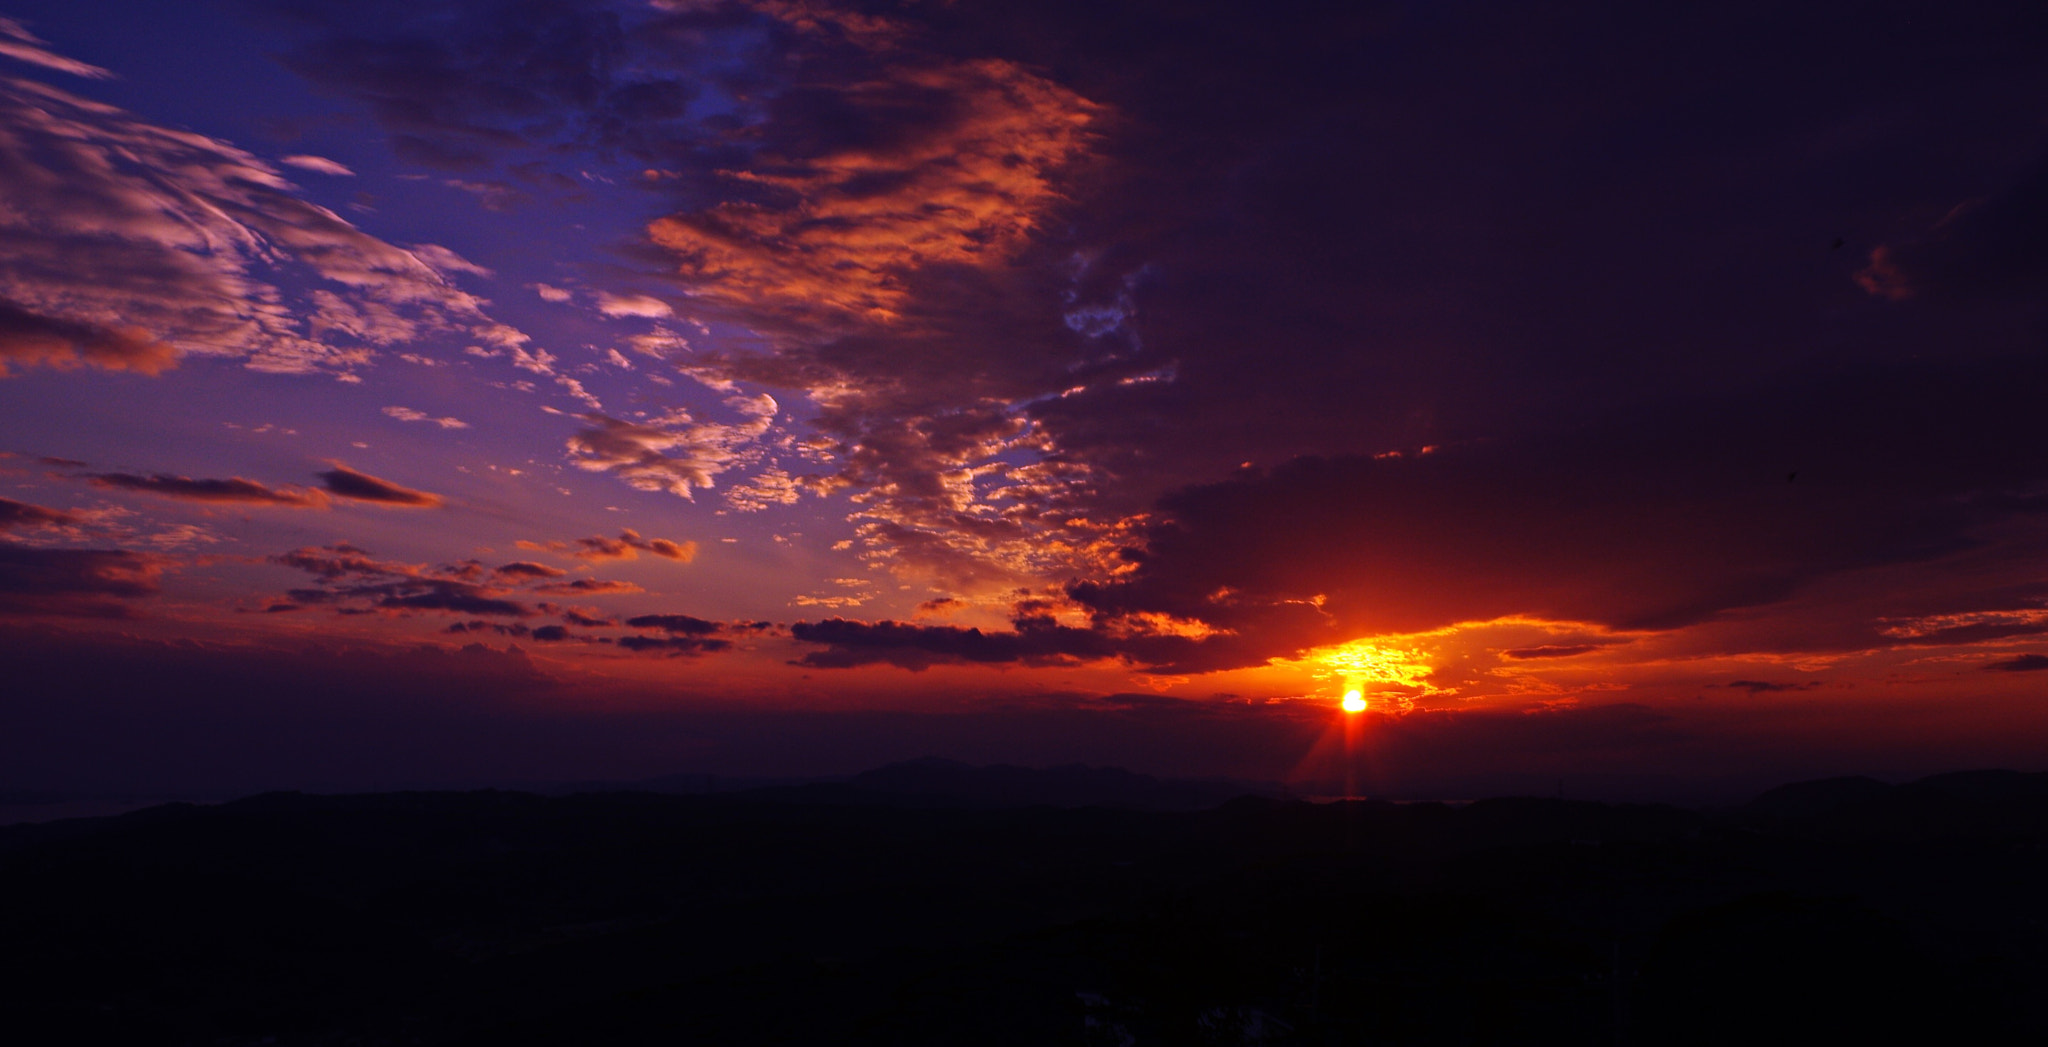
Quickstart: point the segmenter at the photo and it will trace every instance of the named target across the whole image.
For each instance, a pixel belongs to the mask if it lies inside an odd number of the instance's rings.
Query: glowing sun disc
[[[1364,711],[1367,707],[1367,703],[1361,691],[1357,689],[1352,689],[1345,692],[1342,699],[1341,706],[1346,713],[1356,713]]]

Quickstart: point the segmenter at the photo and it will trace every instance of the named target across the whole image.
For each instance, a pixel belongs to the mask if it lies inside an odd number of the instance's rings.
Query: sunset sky
[[[755,0],[3,0],[0,65],[0,789],[190,790],[835,773],[918,755],[1326,782],[1415,796],[1581,780],[1630,796],[1794,777],[2048,764],[2048,6],[2006,3],[1207,3]],[[1368,703],[1347,728],[1337,702],[1348,687]]]

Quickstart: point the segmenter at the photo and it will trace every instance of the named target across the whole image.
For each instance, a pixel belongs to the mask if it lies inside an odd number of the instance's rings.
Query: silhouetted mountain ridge
[[[1788,784],[1768,791],[1734,812],[1737,819],[1752,826],[1840,838],[1927,839],[2031,834],[2048,831],[2048,774],[1993,769],[1945,773],[1894,786],[1866,777],[1847,777]]]
[[[1849,805],[1889,793],[1895,787],[1867,776],[1849,776],[1790,783],[1768,790],[1740,808],[1740,813],[1758,819],[1787,821],[1819,817]]]
[[[2048,820],[2043,775],[1968,771],[1896,786],[1870,779],[1793,783],[1725,815],[1660,806],[1512,796],[1463,804],[1299,800],[1246,793],[1197,810],[1136,807],[1192,800],[1181,784],[1108,768],[1021,769],[920,759],[828,783],[685,795],[619,791],[557,796],[512,791],[265,794],[217,805],[166,805],[115,817],[0,828],[0,1023],[16,1042],[206,1044],[1103,1044],[2043,1042],[2048,1020],[2029,1000],[2048,976]]]
[[[988,810],[1042,806],[1060,808],[1100,807],[1127,810],[1190,811],[1211,809],[1240,796],[1286,797],[1287,790],[1276,784],[1214,779],[1161,779],[1119,768],[1076,764],[1040,769],[1006,765],[977,766],[936,756],[885,765],[838,781],[753,789],[736,795],[758,801],[975,809]]]

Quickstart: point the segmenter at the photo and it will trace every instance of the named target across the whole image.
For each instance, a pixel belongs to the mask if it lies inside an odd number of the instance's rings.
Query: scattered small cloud
[[[616,539],[594,536],[567,541],[555,540],[544,542],[521,540],[514,545],[525,550],[565,553],[576,558],[597,561],[636,559],[639,553],[644,551],[663,558],[683,563],[692,562],[699,548],[694,541],[675,541],[659,538],[646,538],[633,529],[624,529]]]
[[[728,488],[725,493],[725,499],[730,506],[741,512],[760,512],[774,505],[792,505],[798,502],[804,489],[802,480],[793,476],[779,466],[770,466]]]
[[[343,543],[324,547],[303,547],[271,558],[271,562],[313,575],[317,587],[290,590],[287,595],[292,605],[329,605],[344,613],[376,613],[398,615],[427,612],[519,618],[532,617],[534,610],[512,599],[509,590],[482,583],[483,565],[471,561],[434,567],[376,560],[364,549]]]
[[[611,474],[636,490],[668,492],[689,499],[695,489],[712,489],[717,476],[740,463],[748,448],[768,432],[779,409],[777,402],[766,393],[755,396],[733,396],[725,402],[742,417],[735,423],[701,422],[682,410],[645,422],[629,421],[594,413],[583,416],[592,425],[569,438],[570,460],[581,470]]]
[[[382,413],[397,420],[408,422],[429,422],[445,429],[469,428],[467,423],[453,417],[434,417],[418,410],[401,406],[388,406],[382,409]]]
[[[616,295],[608,292],[599,292],[597,298],[598,309],[605,316],[616,318],[624,317],[663,318],[674,316],[673,308],[660,299],[645,295],[635,294]]]

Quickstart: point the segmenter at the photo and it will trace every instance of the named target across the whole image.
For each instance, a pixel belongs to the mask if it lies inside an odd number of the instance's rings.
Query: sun
[[[1369,708],[1368,688],[1373,688],[1383,701],[1381,708],[1386,712],[1406,711],[1417,695],[1440,693],[1427,680],[1434,671],[1423,650],[1383,645],[1374,640],[1400,639],[1393,637],[1376,637],[1313,649],[1302,659],[1318,679],[1341,682],[1340,707],[1346,714],[1360,714]]]

